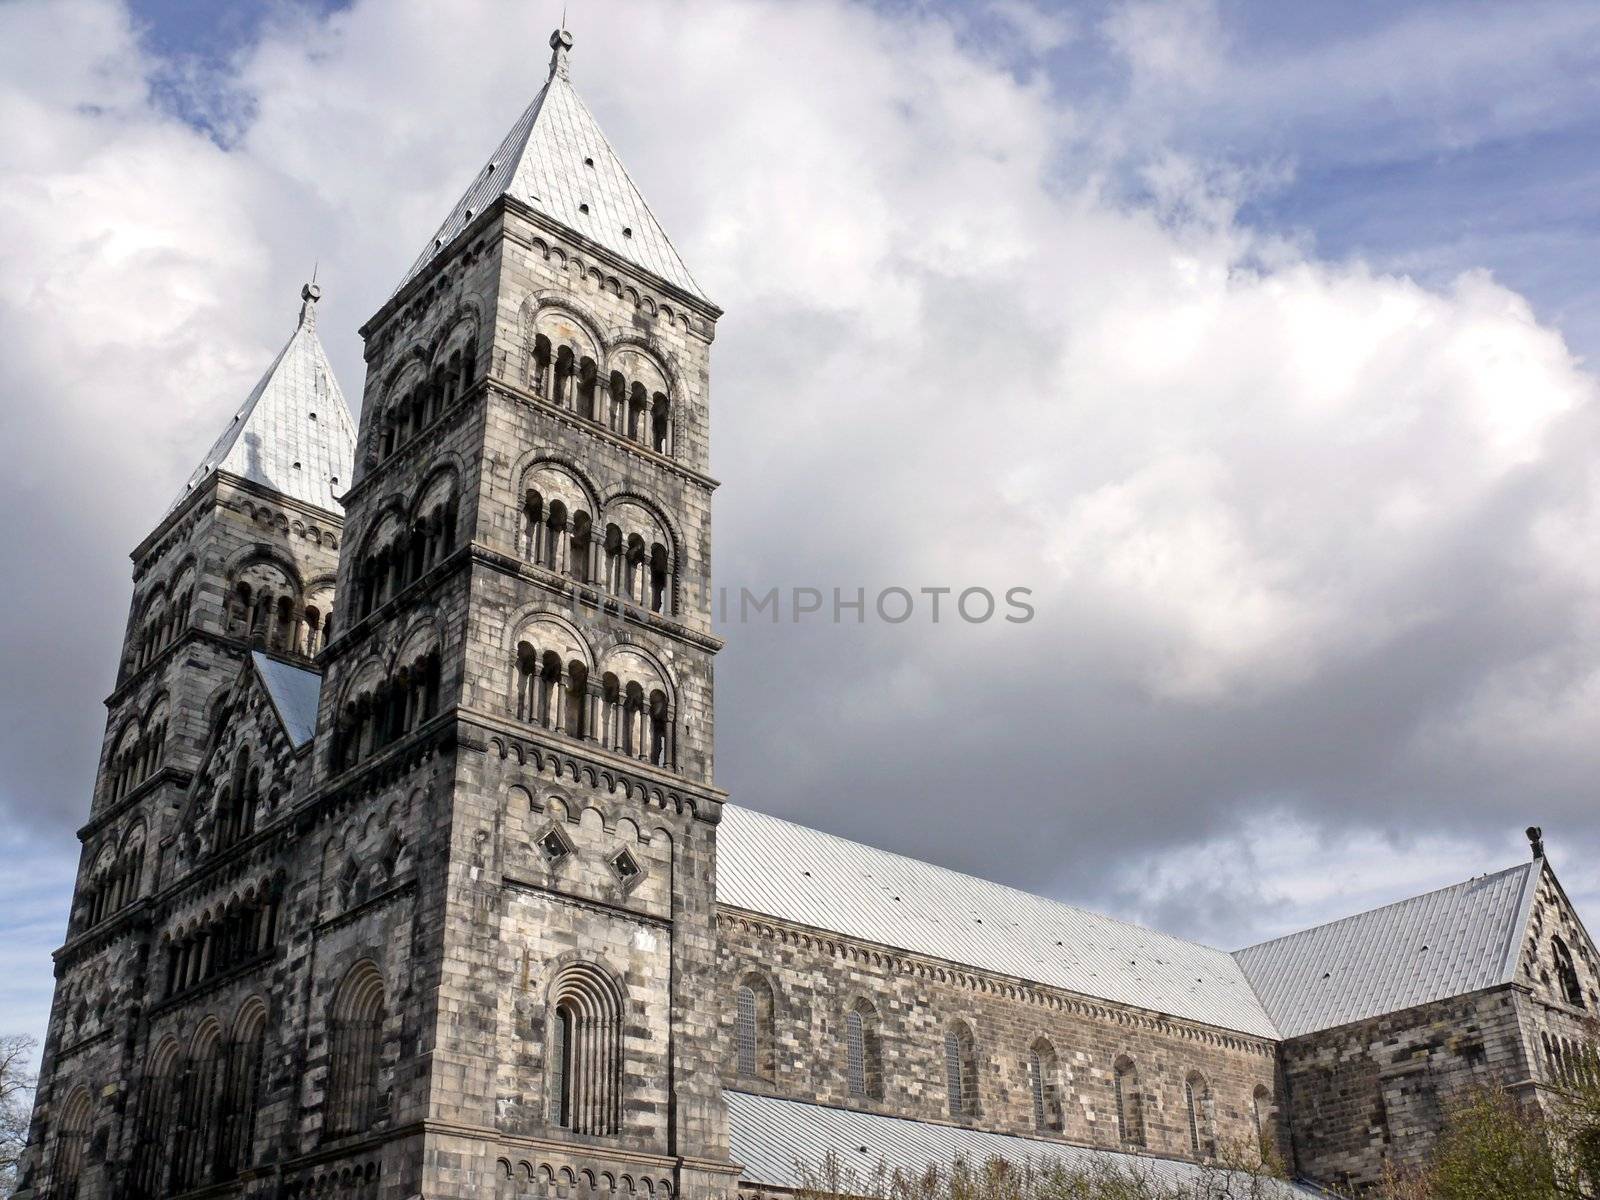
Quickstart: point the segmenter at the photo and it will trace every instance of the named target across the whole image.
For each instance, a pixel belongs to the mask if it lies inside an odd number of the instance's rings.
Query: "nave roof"
[[[734,805],[725,805],[718,837],[717,903],[956,963],[1226,1029],[1271,1038],[1278,1032],[1237,961],[1228,953],[985,880],[843,839]]]
[[[1165,1189],[1206,1181],[1208,1169],[1194,1162],[1080,1147],[1058,1141],[999,1134],[735,1091],[722,1092],[728,1108],[731,1158],[743,1166],[743,1180],[756,1186],[799,1190],[810,1179],[820,1182],[830,1157],[847,1173],[841,1181],[846,1193],[874,1194],[873,1185],[878,1167],[916,1179],[930,1166],[948,1168],[957,1158],[973,1168],[997,1158],[1014,1164],[1084,1170],[1118,1166]],[[1261,1200],[1319,1195],[1315,1190],[1286,1182],[1262,1180]]]

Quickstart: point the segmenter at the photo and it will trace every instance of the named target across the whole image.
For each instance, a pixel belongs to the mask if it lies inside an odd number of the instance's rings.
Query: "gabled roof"
[[[1543,860],[1533,861],[1241,950],[1234,955],[1284,1037],[1293,1037],[1512,982]]]
[[[252,660],[293,747],[298,750],[310,742],[315,732],[322,676],[317,672],[277,660],[260,651],[252,651]]]
[[[313,283],[302,290],[303,303],[296,329],[167,511],[174,511],[213,474],[222,470],[339,516],[343,511],[338,498],[350,485],[357,431],[316,331],[315,306],[321,290]]]
[[[1238,963],[1227,953],[926,863],[858,844],[733,805],[725,805],[718,834],[717,903],[904,950],[1239,1032],[1273,1038],[1278,1032]]]
[[[930,1166],[948,1168],[958,1159],[976,1169],[995,1157],[1015,1164],[1060,1165],[1071,1171],[1118,1168],[1159,1187],[1163,1196],[1171,1189],[1220,1179],[1205,1180],[1206,1169],[1196,1163],[1080,1147],[1057,1141],[1006,1135],[726,1090],[722,1093],[728,1108],[731,1158],[743,1166],[743,1180],[755,1186],[798,1190],[809,1182],[821,1183],[830,1157],[841,1168],[843,1194],[882,1195],[873,1186],[879,1166],[915,1179]],[[1257,1193],[1244,1184],[1238,1192],[1268,1198],[1318,1195],[1315,1191],[1286,1182],[1263,1180]]]
[[[434,256],[502,195],[507,195],[552,218],[625,261],[704,302],[706,298],[571,83],[565,61],[571,38],[563,31],[552,36],[551,73],[544,87],[515,123],[400,282],[396,292],[419,273]]]

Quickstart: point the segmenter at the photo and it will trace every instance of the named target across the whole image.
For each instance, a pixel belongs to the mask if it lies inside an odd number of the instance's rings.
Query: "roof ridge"
[[[1530,863],[1519,863],[1500,870],[1488,872],[1423,892],[1403,897],[1384,904],[1365,909],[1245,946],[1230,952],[1234,956],[1326,929],[1330,929],[1359,919],[1373,916],[1405,905],[1423,901],[1472,884],[1503,876],[1528,867]]]

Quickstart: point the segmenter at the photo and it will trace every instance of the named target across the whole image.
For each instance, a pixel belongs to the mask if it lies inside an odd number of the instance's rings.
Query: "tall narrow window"
[[[324,1131],[329,1137],[365,1132],[379,1116],[379,1080],[381,1068],[382,1027],[385,1014],[384,985],[376,967],[366,960],[350,970],[334,999],[330,1023],[330,1063],[324,1110]]]
[[[1119,1136],[1122,1144],[1132,1146],[1144,1146],[1145,1140],[1142,1106],[1136,1069],[1132,1060],[1124,1056],[1117,1060],[1114,1071],[1114,1087]]]
[[[168,1166],[168,1147],[172,1138],[176,1109],[176,1077],[180,1056],[177,1043],[169,1038],[161,1044],[150,1058],[138,1087],[135,1126],[135,1142],[131,1172],[133,1195],[141,1197],[156,1197],[165,1191]]]
[[[1040,1131],[1046,1129],[1047,1121],[1044,1070],[1039,1052],[1035,1050],[1030,1052],[1030,1078],[1034,1129]]]
[[[574,1016],[571,1005],[564,1003],[557,1006],[555,1020],[552,1026],[552,1039],[550,1055],[552,1078],[550,1120],[561,1128],[570,1128],[572,1121],[570,1102],[571,1052]]]
[[[260,1074],[263,1055],[266,1023],[265,1010],[257,1003],[253,1003],[240,1017],[229,1051],[226,1077],[221,1106],[221,1140],[218,1159],[223,1178],[231,1178],[252,1164],[256,1117],[259,1105]]]
[[[737,1038],[738,1072],[741,1076],[755,1076],[758,1070],[758,1032],[757,1001],[754,989],[747,984],[738,988],[737,1003]]]
[[[847,1016],[847,1072],[850,1095],[864,1098],[867,1094],[864,1021],[861,1013],[852,1010]]]
[[[958,1120],[976,1115],[976,1078],[974,1046],[971,1031],[963,1024],[958,1022],[947,1030],[945,1037],[945,1059],[947,1100],[950,1116]]]
[[[551,1052],[546,1069],[549,1107],[554,1123],[578,1133],[612,1136],[619,1132],[623,1081],[621,1035],[622,996],[619,987],[602,969],[587,963],[574,963],[563,969],[552,984],[547,1042]]]
[[[881,1043],[875,1010],[867,999],[860,997],[846,1014],[845,1029],[847,1079],[849,1094],[855,1098],[881,1098],[883,1094]]]
[[[1189,1140],[1191,1153],[1195,1157],[1200,1157],[1202,1153],[1201,1136],[1202,1121],[1200,1111],[1201,1094],[1203,1085],[1198,1082],[1196,1076],[1192,1074],[1185,1079],[1185,1101]]]
[[[1030,1086],[1035,1130],[1039,1132],[1059,1131],[1062,1127],[1061,1112],[1058,1090],[1058,1062],[1055,1050],[1047,1038],[1038,1038],[1030,1049],[1029,1058]]]
[[[222,1034],[214,1022],[209,1022],[197,1037],[181,1081],[172,1179],[174,1190],[186,1190],[211,1181],[216,1157],[217,1111],[225,1062]]]
[[[1275,1145],[1272,1125],[1271,1110],[1271,1094],[1265,1086],[1258,1085],[1254,1090],[1252,1100],[1253,1115],[1259,1149],[1264,1160]]]
[[[86,1090],[79,1088],[68,1100],[64,1107],[58,1128],[53,1166],[54,1195],[70,1200],[75,1200],[79,1194],[84,1165],[92,1111],[90,1097]]]

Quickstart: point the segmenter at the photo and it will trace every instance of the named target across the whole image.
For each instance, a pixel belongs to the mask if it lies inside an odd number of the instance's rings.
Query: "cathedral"
[[[1491,1082],[1535,1105],[1566,1077],[1595,1069],[1591,1019],[1600,1009],[1600,962],[1534,831],[1524,862],[1231,954],[832,836],[733,805],[714,783],[709,354],[720,310],[702,291],[572,85],[565,31],[552,35],[549,77],[366,325],[361,424],[355,425],[317,334],[318,286],[306,285],[289,339],[133,557],[133,595],[56,983],[20,1195],[41,1200],[141,1200],[179,1196],[764,1200],[792,1193],[828,1158],[864,1172],[988,1158],[1124,1166],[1179,1184],[1245,1152],[1285,1165],[1284,1195],[1373,1184],[1386,1164],[1424,1160],[1454,1092]]]

